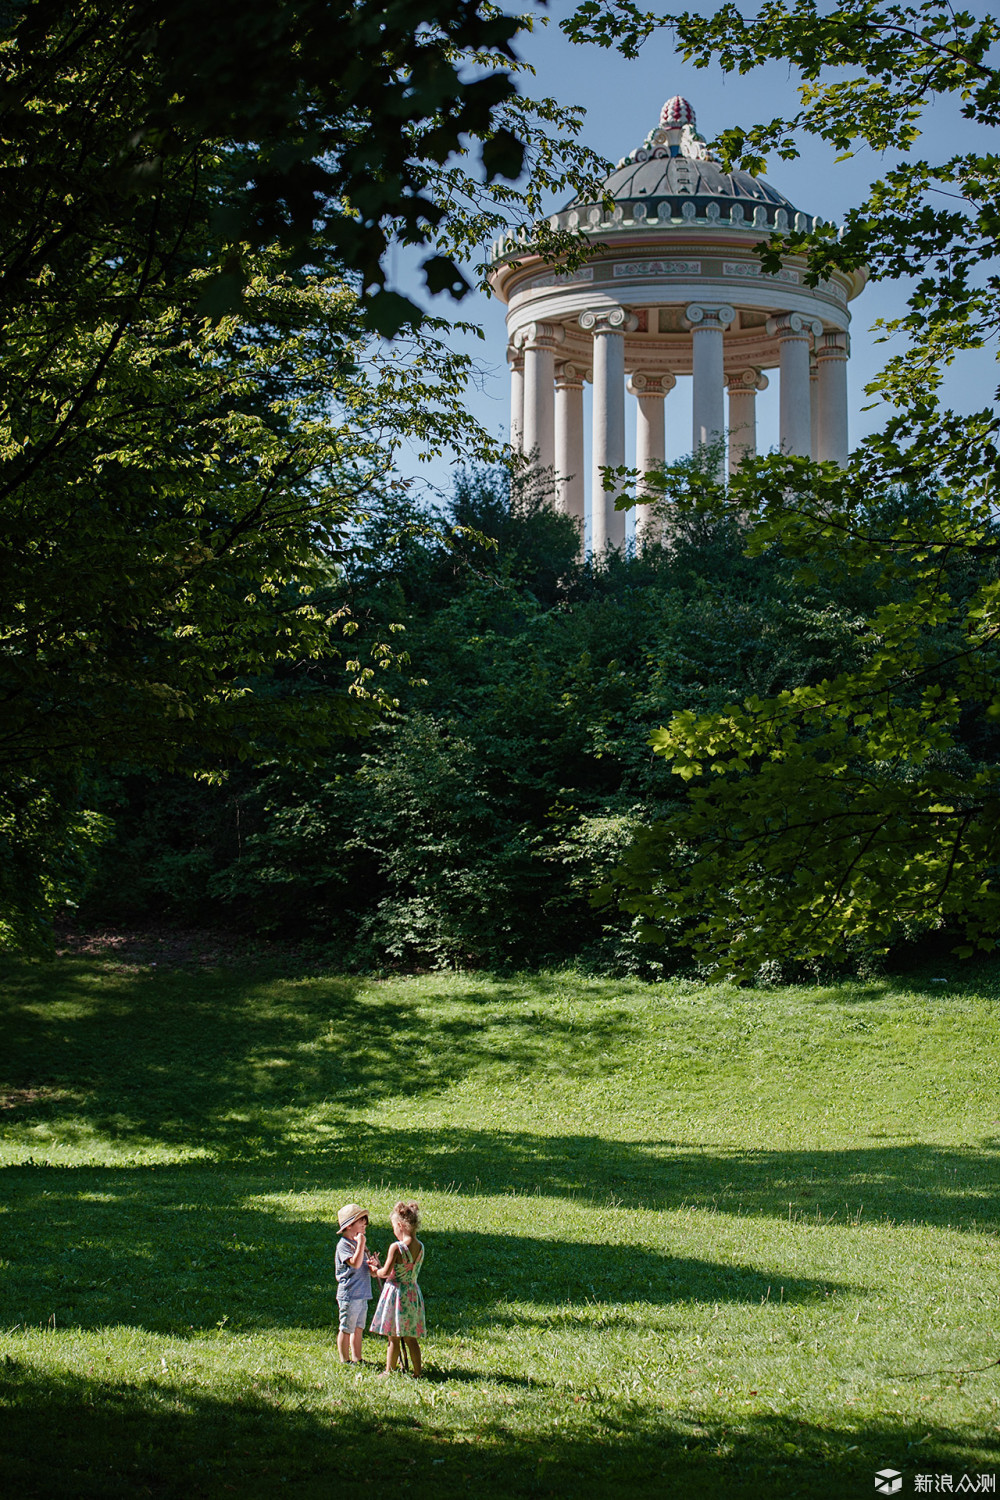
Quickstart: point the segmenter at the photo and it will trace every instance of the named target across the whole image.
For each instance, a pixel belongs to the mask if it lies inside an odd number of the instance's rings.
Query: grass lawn
[[[654,988],[560,972],[507,980],[454,974],[380,983],[267,968],[175,968],[79,956],[0,969],[0,1493],[29,1496],[335,1497],[347,1482],[435,1497],[544,1495],[870,1497],[882,1468],[903,1472],[902,1493],[983,1493],[981,1474],[1000,1474],[998,970],[945,984],[870,984],[744,992],[677,982]],[[428,1380],[378,1379],[385,1342],[366,1338],[367,1367],[356,1373],[336,1363],[333,1264],[338,1206],[355,1199],[372,1208],[372,1245],[387,1248],[389,1207],[398,1195],[418,1197],[425,1217]]]

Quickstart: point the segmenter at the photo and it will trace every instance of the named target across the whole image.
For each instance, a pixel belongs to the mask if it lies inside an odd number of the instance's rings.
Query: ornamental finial
[[[685,157],[690,160],[714,162],[703,139],[697,134],[695,112],[690,102],[680,96],[673,96],[662,105],[659,123],[647,136],[642,147],[636,148],[617,163],[619,168],[661,157]]]
[[[660,119],[660,127],[664,129],[688,126],[693,129],[696,124],[695,111],[689,102],[681,96],[673,96],[665,102],[661,110]]]

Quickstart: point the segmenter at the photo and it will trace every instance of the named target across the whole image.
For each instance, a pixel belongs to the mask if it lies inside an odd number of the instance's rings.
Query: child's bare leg
[[[397,1337],[389,1337],[388,1341],[386,1369],[387,1373],[395,1370],[398,1364],[400,1349],[400,1339]]]
[[[361,1362],[362,1358],[362,1348],[363,1328],[359,1326],[353,1332],[351,1336],[351,1344],[353,1359],[357,1362]]]
[[[338,1333],[337,1343],[340,1359],[342,1363],[347,1363],[351,1361],[351,1340],[352,1334],[342,1331]]]
[[[414,1338],[406,1338],[404,1341],[408,1352],[411,1366],[411,1373],[414,1378],[420,1378],[422,1371],[422,1362],[420,1348],[418,1340]]]

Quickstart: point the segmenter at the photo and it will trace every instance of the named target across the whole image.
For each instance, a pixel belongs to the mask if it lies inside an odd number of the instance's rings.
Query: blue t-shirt
[[[363,1260],[360,1266],[354,1267],[349,1263],[357,1248],[357,1242],[341,1235],[337,1245],[335,1259],[335,1268],[337,1284],[337,1299],[340,1304],[358,1300],[370,1300],[372,1296],[371,1278],[366,1262]]]

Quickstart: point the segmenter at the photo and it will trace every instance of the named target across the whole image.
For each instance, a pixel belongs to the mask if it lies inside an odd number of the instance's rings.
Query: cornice
[[[539,255],[526,256],[516,262],[498,265],[490,275],[491,288],[500,301],[510,304],[523,293],[544,288],[569,289],[584,283],[594,285],[627,279],[660,281],[671,272],[651,271],[644,275],[638,268],[634,277],[623,271],[614,271],[632,262],[673,262],[697,259],[723,261],[727,259],[748,269],[737,278],[755,286],[777,285],[793,280],[805,295],[847,303],[859,295],[868,278],[864,267],[852,273],[834,270],[826,283],[814,288],[807,287],[804,280],[807,264],[805,257],[788,255],[778,275],[771,276],[759,269],[759,260],[752,249],[764,237],[694,234],[680,236],[628,236],[602,247],[575,271],[562,273]],[[673,291],[669,281],[662,281],[664,288]],[[728,276],[720,278],[729,286]]]

